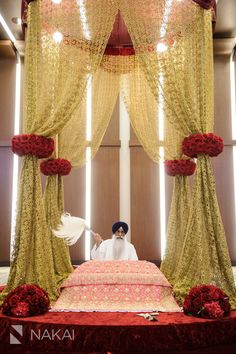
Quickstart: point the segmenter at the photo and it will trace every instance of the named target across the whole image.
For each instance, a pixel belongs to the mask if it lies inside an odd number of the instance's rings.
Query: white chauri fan
[[[53,234],[58,237],[61,238],[65,239],[66,243],[70,246],[76,243],[82,234],[85,230],[90,231],[95,236],[95,232],[90,229],[86,224],[85,220],[81,218],[72,216],[68,213],[66,213],[61,215],[61,224],[59,225],[57,230],[52,230]]]

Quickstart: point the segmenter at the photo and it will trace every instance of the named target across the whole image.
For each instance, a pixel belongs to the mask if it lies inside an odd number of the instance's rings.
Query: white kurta
[[[115,259],[114,254],[114,244],[115,236],[112,237],[114,238],[103,241],[97,248],[95,244],[91,251],[91,257],[92,259],[101,260],[113,260]],[[121,255],[119,259],[122,260],[138,260],[137,254],[134,246],[129,242],[125,239],[124,238],[125,246]]]

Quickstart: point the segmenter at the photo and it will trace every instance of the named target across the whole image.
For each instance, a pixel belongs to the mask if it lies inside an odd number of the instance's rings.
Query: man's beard
[[[113,248],[113,255],[114,259],[121,259],[121,257],[124,253],[125,247],[125,243],[123,238],[116,238],[114,239]]]

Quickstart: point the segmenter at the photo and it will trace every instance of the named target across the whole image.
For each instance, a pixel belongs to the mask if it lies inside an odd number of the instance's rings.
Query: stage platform
[[[96,353],[183,353],[236,354],[236,311],[233,311],[229,317],[219,320],[206,320],[187,316],[182,313],[159,313],[158,322],[151,322],[133,313],[61,312],[51,312],[39,316],[24,318],[8,317],[0,314],[0,352],[5,354],[12,353]],[[18,339],[19,344],[10,344]]]

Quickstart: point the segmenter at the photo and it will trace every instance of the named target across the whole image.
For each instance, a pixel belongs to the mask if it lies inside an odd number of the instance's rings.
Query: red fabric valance
[[[125,56],[133,55],[135,54],[135,50],[134,50],[133,46],[125,47],[113,47],[107,46],[105,50],[105,55],[109,55],[118,56],[116,55]]]
[[[195,2],[205,9],[215,8],[216,6],[216,0],[192,0]]]

